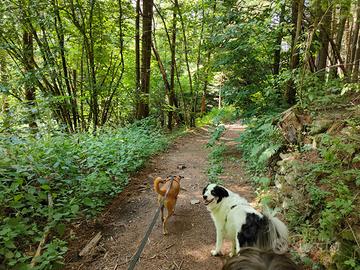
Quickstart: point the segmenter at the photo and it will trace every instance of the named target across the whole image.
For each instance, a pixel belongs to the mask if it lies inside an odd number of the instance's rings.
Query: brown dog
[[[163,229],[163,233],[165,236],[168,232],[166,226],[168,220],[174,213],[176,203],[178,194],[179,194],[180,188],[180,182],[181,178],[184,178],[181,176],[169,176],[164,181],[161,177],[157,177],[154,181],[154,190],[159,194],[158,197],[158,201],[160,206],[161,204],[161,217]],[[166,198],[164,198],[165,194],[169,187],[171,182],[171,179],[173,179],[171,186]],[[167,211],[167,215],[164,220],[164,207],[166,207]],[[159,185],[162,184],[161,186]],[[163,205],[162,203],[163,200]]]

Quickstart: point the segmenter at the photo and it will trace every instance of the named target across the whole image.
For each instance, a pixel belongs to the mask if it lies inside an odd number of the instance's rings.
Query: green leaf
[[[5,253],[5,257],[8,259],[10,259],[14,257],[14,253],[10,251],[8,251]]]
[[[93,200],[87,197],[83,200],[83,204],[90,207],[94,206],[94,204]]]
[[[14,200],[15,202],[19,201],[24,197],[23,194],[18,194],[14,196]]]
[[[45,184],[41,185],[41,187],[42,189],[47,191],[50,190],[50,186],[48,184]]]
[[[75,214],[79,211],[80,208],[79,205],[72,205],[71,207],[71,211],[74,215]]]

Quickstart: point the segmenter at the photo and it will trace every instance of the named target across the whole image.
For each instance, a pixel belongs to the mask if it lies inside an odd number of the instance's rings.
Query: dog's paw
[[[214,256],[218,256],[222,254],[218,251],[216,250],[211,250],[211,255]]]
[[[229,255],[230,258],[234,256],[234,253],[232,252],[230,252]]]

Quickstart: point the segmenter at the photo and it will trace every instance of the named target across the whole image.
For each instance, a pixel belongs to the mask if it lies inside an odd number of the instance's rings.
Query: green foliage
[[[215,128],[215,129],[211,134],[209,141],[206,146],[209,147],[213,147],[219,140],[226,129],[224,125],[220,125]]]
[[[249,169],[256,173],[260,173],[265,171],[269,161],[280,149],[284,145],[284,140],[279,130],[273,124],[274,119],[277,115],[268,115],[261,118],[255,118],[252,120],[250,122],[247,129],[243,132],[237,140],[239,142],[238,147],[241,151],[243,153],[243,157],[247,162]]]
[[[65,228],[64,224],[79,216],[91,217],[100,211],[105,204],[115,195],[120,192],[128,182],[128,174],[139,169],[150,155],[165,148],[167,144],[167,139],[161,132],[152,119],[147,119],[124,128],[113,130],[104,130],[96,136],[83,133],[70,136],[63,134],[45,135],[39,138],[1,137],[0,144],[0,209],[0,259],[9,267],[17,268],[29,262],[28,247],[37,245],[46,230],[50,228],[53,238],[49,240],[39,261],[38,269],[48,269],[49,265],[59,264],[66,249],[65,243],[55,238],[62,236]],[[54,206],[50,207],[49,197]]]
[[[285,181],[282,185],[287,185],[286,190],[291,192],[287,194],[280,194],[280,196],[289,198],[286,216],[290,229],[301,236],[301,243],[309,249],[317,249],[316,252],[320,253],[320,263],[336,264],[336,269],[358,269],[360,248],[353,228],[356,228],[356,222],[360,220],[359,209],[359,195],[358,191],[360,172],[357,168],[359,159],[358,157],[360,149],[357,130],[351,123],[357,123],[355,118],[346,120],[351,128],[345,132],[337,135],[321,134],[316,139],[318,143],[316,151],[318,158],[316,162],[307,160],[307,155],[313,156],[315,150],[311,147],[300,147],[301,152],[291,157],[296,159],[282,165],[287,176],[294,173],[290,184]],[[260,191],[269,191],[269,185],[273,179],[263,176],[270,164],[276,170],[275,164],[271,162],[278,152],[284,149],[285,142],[274,124],[277,116],[270,115],[251,121],[246,131],[242,133],[239,139],[239,147],[247,164],[252,171],[261,176],[252,178]],[[315,268],[321,267],[309,259],[308,263]],[[301,200],[293,200],[300,195]],[[333,249],[331,255],[329,249]]]
[[[357,143],[355,144],[349,143],[345,138],[339,137],[331,137],[328,135],[323,135],[321,141],[322,144],[319,150],[322,158],[320,162],[313,164],[308,164],[309,173],[305,176],[308,182],[315,184],[314,179],[321,177],[321,184],[327,186],[326,190],[320,190],[321,197],[317,202],[318,204],[323,203],[324,207],[320,220],[320,227],[324,230],[321,234],[327,235],[326,239],[333,239],[335,236],[335,229],[340,220],[346,217],[352,212],[354,200],[354,195],[351,187],[356,181],[360,175],[360,172],[349,167],[353,154],[360,150],[360,148]],[[325,200],[321,200],[321,198],[326,198]]]
[[[315,106],[319,108],[331,106],[332,107],[336,104],[342,104],[344,101],[343,97],[340,94],[343,92],[347,92],[343,89],[347,89],[346,85],[339,79],[333,79],[325,81],[316,74],[304,71],[296,71],[294,78],[297,89],[297,95],[299,100],[300,105],[306,108],[311,108]]]
[[[226,149],[226,147],[224,143],[220,142],[219,141],[224,131],[226,130],[224,125],[217,125],[211,134],[210,138],[206,146],[206,147],[211,149],[209,154],[208,156],[208,160],[209,164],[207,172],[209,180],[212,183],[220,183],[221,181],[219,177],[224,171],[223,163],[224,159],[224,153]]]
[[[219,178],[219,177],[224,171],[223,163],[224,159],[223,155],[226,149],[225,145],[223,143],[219,144],[213,145],[211,151],[208,157],[209,165],[207,172],[209,180],[212,183],[219,183],[221,182]]]
[[[210,43],[215,51],[213,69],[220,74],[223,82],[220,86],[224,103],[233,105],[247,116],[252,115],[258,115],[266,109],[279,107],[282,102],[282,96],[276,76],[273,76],[271,67],[274,63],[274,52],[278,46],[275,42],[277,36],[282,29],[287,27],[284,22],[280,25],[274,24],[274,18],[278,18],[280,9],[280,3],[276,1],[266,4],[260,1],[241,2],[237,1],[227,1],[217,5],[219,15],[216,18],[216,28],[215,35],[211,37]]]
[[[208,113],[202,117],[196,119],[196,126],[213,125],[217,126],[218,125],[230,122],[235,120],[236,118],[236,110],[234,106],[225,106],[221,108],[212,108],[212,110]]]

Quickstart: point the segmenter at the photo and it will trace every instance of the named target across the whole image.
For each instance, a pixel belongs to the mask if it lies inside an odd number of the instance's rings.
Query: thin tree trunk
[[[354,24],[354,22],[347,21],[346,28],[347,29],[345,37],[346,37],[346,64],[347,66],[351,65],[351,48],[352,36],[352,32]],[[350,74],[348,75],[351,75],[351,70],[350,68]]]
[[[360,19],[360,0],[358,0],[356,6],[356,20],[354,24],[351,41],[351,58],[350,63],[353,64],[354,64],[356,56],[356,50],[358,42],[359,35]],[[350,69],[353,70],[353,69],[354,68]]]
[[[76,102],[73,97],[72,90],[70,84],[70,77],[67,66],[67,62],[65,56],[65,47],[64,32],[62,23],[61,18],[59,13],[58,4],[56,0],[53,0],[52,3],[54,8],[55,14],[55,26],[59,44],[61,60],[64,76],[65,83],[68,95],[70,99],[71,108],[72,112],[72,122],[71,119],[69,125],[70,123],[69,129],[73,132],[77,130],[77,114],[78,116]]]
[[[184,50],[186,66],[188,74],[189,80],[189,84],[190,94],[193,99],[193,97],[194,93],[193,88],[191,71],[190,70],[189,58],[188,53],[189,52],[188,47],[186,35],[185,26],[181,11],[179,5],[178,0],[175,0],[174,3],[175,3],[175,7],[177,10],[179,15],[180,21],[182,28],[183,40],[184,46]],[[191,108],[190,119],[190,126],[193,127],[195,126],[195,119],[194,110],[195,109]]]
[[[10,131],[11,123],[11,119],[10,108],[7,94],[3,93],[4,94],[0,94],[0,96],[3,96],[2,101],[1,108],[1,112],[3,116],[3,121],[2,128],[1,132],[8,132]],[[4,51],[0,50],[0,83],[5,86],[9,85],[8,84],[8,75],[7,64],[5,55]]]
[[[320,32],[319,37],[321,45],[320,50],[318,56],[318,61],[317,66],[318,76],[321,80],[325,78],[328,54],[329,44],[329,39],[331,22],[331,18],[332,10],[330,6],[327,8],[324,13],[320,12],[317,17],[320,18]],[[319,6],[317,7],[320,11],[321,9],[321,4],[319,1]]]
[[[153,0],[143,0],[143,15],[142,40],[141,39],[142,46],[142,55],[141,60],[142,58],[141,69],[141,92],[139,110],[139,118],[146,118],[149,114],[149,101],[150,79],[150,67],[151,55],[152,33],[152,28],[153,6]]]
[[[99,124],[99,115],[98,94],[97,85],[96,81],[95,60],[94,45],[93,30],[92,28],[94,11],[95,3],[96,0],[90,0],[89,26],[88,32],[89,30],[88,49],[88,56],[91,79],[90,79],[92,94],[92,98],[91,109],[93,116],[93,132],[96,132],[97,128]]]
[[[122,1],[118,0],[119,12],[119,39],[120,53],[119,51],[120,57],[120,62],[121,68],[120,75],[116,84],[111,92],[109,96],[105,101],[105,102],[101,119],[101,125],[105,125],[106,122],[109,118],[112,105],[112,102],[118,87],[122,79],[123,73],[124,75],[125,66],[123,48],[124,39],[123,28],[123,10]],[[113,73],[113,79],[114,81],[114,76],[118,73],[116,71],[114,75]]]
[[[355,55],[353,69],[352,78],[352,82],[358,82],[359,80],[359,70],[360,52],[360,38],[358,38],[358,42]]]
[[[201,104],[201,114],[204,114],[206,111],[207,103],[206,105],[207,95],[207,89],[209,82],[209,75],[211,68],[210,62],[211,58],[211,51],[212,50],[208,49],[206,57],[206,62],[205,75],[203,87],[202,91]],[[215,17],[216,9],[217,5],[217,1],[216,0],[214,1],[213,10],[213,20]],[[214,23],[213,23],[210,30],[210,34],[214,32]]]
[[[162,21],[167,38],[170,48],[171,54],[171,58],[170,81],[170,87],[168,95],[169,105],[171,108],[175,107],[178,111],[179,106],[175,91],[175,80],[176,58],[176,26],[177,22],[176,17],[176,8],[173,9],[173,14],[172,27],[171,38],[165,20],[158,7],[154,5],[156,10]],[[171,130],[172,128],[174,114],[174,110],[168,110],[168,129]],[[175,114],[177,117],[177,122],[181,123],[183,120],[181,114]]]
[[[38,127],[36,122],[35,105],[35,88],[32,81],[32,77],[34,76],[34,59],[33,42],[33,38],[31,33],[26,30],[23,34],[23,61],[25,73],[27,75],[29,75],[25,82],[25,98],[26,104],[28,111],[28,115],[27,122],[29,126],[32,133],[36,133],[38,131]]]
[[[340,52],[342,46],[342,42],[345,30],[345,26],[348,18],[347,14],[348,14],[350,6],[350,4],[348,4],[342,3],[341,6],[339,14],[339,22],[337,28],[335,40],[335,45],[339,53],[339,55],[341,55]],[[336,69],[336,76],[338,76],[337,67]]]
[[[136,102],[137,100],[136,109],[136,117],[139,118],[140,114],[139,109],[140,111],[140,90],[141,86],[140,75],[140,0],[136,0],[136,7],[135,32],[135,69],[136,81],[135,85],[136,89]]]
[[[173,13],[172,28],[171,49],[171,59],[170,80],[170,92],[169,105],[171,106],[175,105],[176,108],[178,108],[178,104],[175,93],[175,75],[176,55],[176,26],[177,23],[176,18],[176,11],[174,8]],[[172,124],[173,112],[171,109],[168,114],[168,127],[171,131],[172,128]]]
[[[285,11],[285,7],[286,7],[285,3],[286,2],[282,3],[281,10],[279,16],[279,22],[278,31],[275,43],[274,62],[273,74],[276,75],[278,75],[279,74],[281,58],[281,46],[283,35],[282,27],[282,23],[284,22]]]
[[[294,29],[292,33],[292,45],[291,49],[290,68],[291,70],[296,69],[299,65],[299,50],[297,46],[301,31],[302,22],[304,6],[304,0],[294,0],[292,7],[292,21],[294,25]],[[290,105],[296,104],[296,90],[294,80],[292,77],[287,83],[287,87],[285,92],[285,96],[286,102]]]

